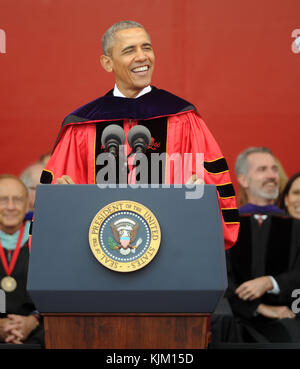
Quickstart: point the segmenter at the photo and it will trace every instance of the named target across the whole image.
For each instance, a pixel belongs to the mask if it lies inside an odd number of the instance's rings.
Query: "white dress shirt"
[[[121,97],[125,98],[126,96],[123,94],[122,93],[118,88],[116,84],[115,84],[113,92],[113,95],[116,97]],[[150,92],[151,90],[151,86],[149,85],[146,87],[141,91],[139,93],[135,98],[137,98],[145,94]]]

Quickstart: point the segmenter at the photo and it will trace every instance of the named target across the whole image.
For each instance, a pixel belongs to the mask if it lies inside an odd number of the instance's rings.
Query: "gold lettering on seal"
[[[104,266],[109,269],[120,272],[131,272],[142,268],[151,262],[159,249],[161,236],[159,224],[154,214],[142,204],[127,200],[121,200],[107,205],[98,212],[91,223],[89,231],[89,237],[90,247],[97,260]],[[118,255],[118,249],[112,249],[107,255],[106,244],[108,241],[101,238],[105,245],[100,245],[99,235],[103,230],[103,224],[105,221],[105,227],[109,227],[110,223],[109,217],[122,211],[128,211],[135,213],[143,218],[147,224],[151,234],[150,242],[147,249],[143,251],[142,247],[136,250],[136,260],[132,260],[132,258],[126,257],[122,259],[122,255]],[[141,238],[145,238],[142,233],[139,237]]]

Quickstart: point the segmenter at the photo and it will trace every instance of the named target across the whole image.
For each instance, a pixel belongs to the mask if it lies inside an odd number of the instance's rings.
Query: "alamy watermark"
[[[292,31],[291,37],[294,39],[291,45],[291,49],[294,54],[299,54],[300,52],[300,29],[296,29]]]
[[[116,188],[118,183],[119,188],[123,188],[130,187],[134,189],[139,188],[170,188],[172,183],[173,188],[186,188],[185,195],[185,199],[198,199],[202,198],[204,191],[204,168],[203,164],[204,158],[204,153],[184,153],[183,156],[177,153],[170,155],[166,153],[152,153],[147,156],[143,153],[137,153],[133,155],[127,156],[126,146],[119,146],[118,161],[113,154],[106,152],[97,155],[96,164],[102,167],[97,173],[96,182],[99,188]],[[160,179],[164,175],[163,184]],[[150,168],[150,179],[149,176],[149,166]],[[117,172],[118,174],[118,182],[117,179]]]
[[[6,34],[4,30],[2,29],[0,29],[0,54],[5,54],[6,52]]]
[[[293,302],[291,306],[291,309],[294,314],[298,314],[300,311],[300,289],[296,289],[292,291],[292,298],[296,298]]]
[[[5,293],[1,288],[0,290],[0,313],[6,313],[6,297]]]

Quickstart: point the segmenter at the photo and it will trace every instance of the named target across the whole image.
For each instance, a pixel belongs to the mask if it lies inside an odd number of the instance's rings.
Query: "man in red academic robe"
[[[135,22],[125,21],[114,25],[104,33],[102,45],[104,54],[101,57],[101,64],[106,71],[114,74],[116,87],[104,96],[93,101],[79,108],[65,118],[50,159],[42,175],[41,182],[46,183],[72,184],[97,183],[97,174],[101,168],[97,163],[96,157],[105,151],[101,143],[102,132],[109,124],[116,124],[122,127],[126,135],[133,126],[140,124],[148,127],[153,137],[146,154],[148,158],[154,152],[159,154],[166,153],[168,158],[175,154],[180,154],[183,159],[185,153],[193,154],[193,162],[190,166],[189,171],[194,182],[199,182],[199,178],[203,179],[206,184],[213,184],[217,185],[220,207],[222,213],[224,236],[226,249],[232,247],[237,239],[239,224],[234,191],[231,181],[227,164],[214,138],[192,104],[166,91],[158,89],[150,85],[155,62],[155,58],[150,38],[143,26]],[[187,183],[178,177],[178,171],[171,167],[166,166],[165,172],[160,175],[160,183]],[[195,163],[195,157],[197,153],[204,153],[204,176],[200,174]],[[125,147],[130,151],[126,137]]]

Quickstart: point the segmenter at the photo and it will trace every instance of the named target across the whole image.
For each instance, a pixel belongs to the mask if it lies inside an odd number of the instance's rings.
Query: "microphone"
[[[132,127],[129,132],[127,137],[128,141],[128,142],[134,153],[145,153],[148,147],[151,143],[151,134],[149,130],[149,129],[142,125],[137,125],[133,127]]]
[[[108,152],[112,154],[116,157],[118,155],[118,151],[119,145],[124,145],[125,141],[125,133],[123,129],[119,126],[115,124],[111,124],[104,129],[101,138],[101,142]]]

